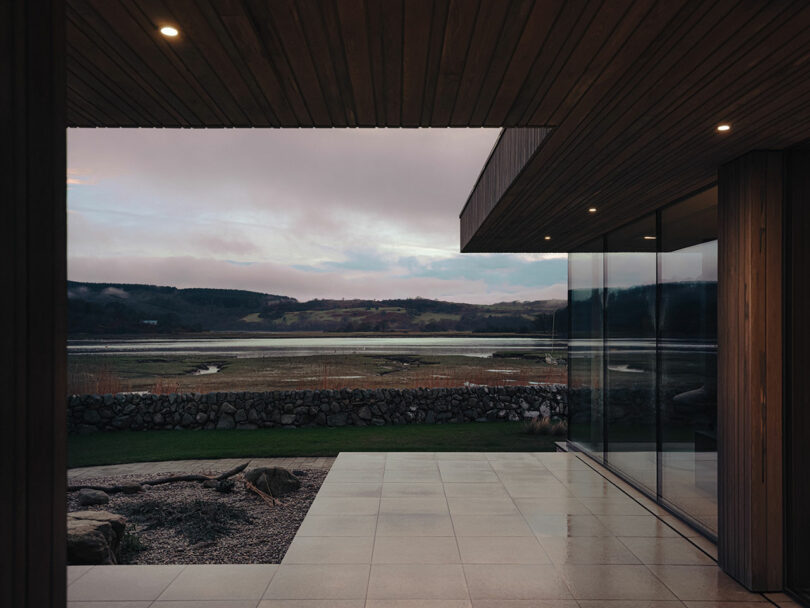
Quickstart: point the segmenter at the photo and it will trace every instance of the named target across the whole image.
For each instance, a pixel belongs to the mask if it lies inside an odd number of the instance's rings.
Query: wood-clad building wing
[[[550,129],[542,128],[523,127],[504,129],[495,144],[479,176],[460,215],[462,235],[480,224],[500,200],[537,151],[549,133]]]
[[[806,140],[810,121],[810,4],[803,2],[714,2],[653,5],[640,28],[625,30],[620,26],[634,13],[630,9],[610,35],[626,34],[592,53],[584,64],[573,64],[577,52],[570,54],[566,67],[580,76],[566,97],[566,83],[554,82],[554,89],[561,98],[556,110],[544,102],[533,117],[555,127],[523,172],[486,217],[461,221],[461,239],[463,251],[570,251],[633,218],[708,187],[716,181],[717,167],[753,149],[784,149]],[[723,123],[731,124],[731,131],[717,132],[716,127]]]

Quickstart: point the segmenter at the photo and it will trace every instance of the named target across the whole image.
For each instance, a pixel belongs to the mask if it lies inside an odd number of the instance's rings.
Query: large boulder
[[[91,564],[113,565],[118,563],[120,547],[126,525],[126,520],[123,516],[103,511],[80,511],[68,514],[67,525],[67,552],[68,564],[74,565]]]
[[[82,488],[77,495],[77,499],[80,505],[85,506],[89,506],[105,504],[109,503],[109,495],[104,491],[88,488]]]
[[[286,469],[279,467],[260,467],[249,471],[245,473],[245,479],[261,491],[274,497],[279,497],[297,490],[301,487],[301,482],[296,476]]]
[[[230,430],[236,428],[236,422],[233,416],[229,414],[222,414],[219,419],[216,425],[216,430]]]

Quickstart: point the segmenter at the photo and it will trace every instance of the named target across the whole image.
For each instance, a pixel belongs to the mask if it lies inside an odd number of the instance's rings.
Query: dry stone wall
[[[71,433],[124,430],[293,428],[320,426],[338,427],[349,426],[452,423],[476,421],[519,421],[536,417],[565,417],[567,413],[567,389],[565,385],[543,385],[523,387],[470,387],[447,389],[363,389],[251,392],[222,392],[202,394],[192,393],[163,395],[141,394],[74,395],[68,398],[68,428]]]

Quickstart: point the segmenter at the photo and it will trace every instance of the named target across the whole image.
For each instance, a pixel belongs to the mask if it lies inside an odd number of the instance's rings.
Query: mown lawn
[[[434,425],[289,429],[169,431],[115,432],[68,437],[68,467],[73,467],[166,460],[251,457],[333,456],[342,451],[554,451],[554,442],[564,438],[527,434],[521,423],[497,423],[493,422]]]

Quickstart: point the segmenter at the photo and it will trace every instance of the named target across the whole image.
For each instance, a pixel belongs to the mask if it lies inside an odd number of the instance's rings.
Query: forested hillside
[[[69,330],[70,334],[165,333],[204,331],[237,331],[420,332],[552,332],[564,336],[567,327],[566,304],[563,300],[500,303],[491,305],[476,305],[418,298],[385,300],[314,300],[302,302],[290,297],[248,291],[220,289],[192,289],[147,285],[68,282]]]

